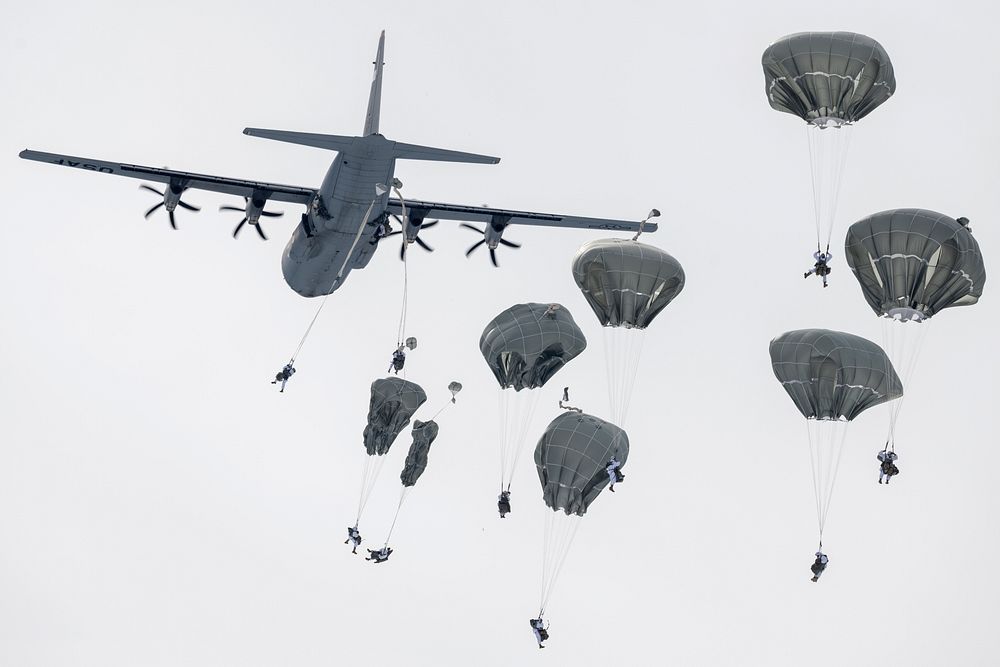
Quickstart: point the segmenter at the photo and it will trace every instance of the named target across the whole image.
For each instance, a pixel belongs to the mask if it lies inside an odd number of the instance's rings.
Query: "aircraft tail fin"
[[[380,108],[383,70],[384,63],[383,60],[385,36],[385,32],[383,29],[379,40],[376,58],[374,62],[374,74],[372,82],[364,129],[362,136],[367,136],[378,133],[379,129]]]

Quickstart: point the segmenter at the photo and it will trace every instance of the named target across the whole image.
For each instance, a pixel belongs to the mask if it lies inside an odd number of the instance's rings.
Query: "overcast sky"
[[[987,665],[997,661],[1000,584],[988,563],[997,551],[997,304],[991,277],[981,303],[935,316],[897,433],[900,474],[889,488],[878,486],[875,454],[884,439],[886,408],[872,409],[852,425],[826,529],[830,566],[819,585],[807,581],[817,533],[804,422],[770,371],[767,342],[786,329],[827,326],[881,341],[881,328],[838,252],[829,290],[800,277],[811,264],[812,202],[804,124],[766,104],[759,56],[771,41],[791,32],[838,29],[866,33],[884,44],[896,69],[898,93],[855,128],[834,236],[841,243],[848,224],[882,209],[916,206],[970,219],[988,264],[998,251],[998,109],[996,12],[985,3],[898,2],[644,3],[289,2],[21,3],[7,7],[0,31],[0,85],[5,99],[0,151],[4,222],[0,229],[0,406],[0,665],[530,665],[803,665]],[[195,191],[184,196],[202,212],[178,211],[179,232],[171,231],[161,210],[146,222],[141,215],[157,198],[132,181],[19,160],[23,148],[316,187],[334,154],[244,136],[244,126],[345,134],[361,132],[378,33],[387,29],[381,132],[390,139],[503,156],[499,166],[399,163],[406,197],[628,219],[660,207],[660,232],[647,238],[684,264],[688,286],[651,326],[630,417],[631,452],[626,483],[591,506],[549,607],[552,640],[538,652],[525,621],[537,611],[544,509],[529,451],[515,477],[513,514],[501,523],[496,515],[496,386],[477,348],[482,328],[499,311],[519,301],[561,302],[575,315],[591,345],[544,390],[529,447],[553,416],[560,387],[572,385],[574,402],[597,415],[607,412],[602,333],[569,273],[575,249],[601,233],[524,228],[507,232],[523,249],[500,248],[498,271],[483,252],[461,256],[476,236],[445,221],[423,237],[437,251],[411,255],[409,334],[421,341],[406,369],[428,392],[428,414],[445,402],[450,379],[466,385],[457,405],[442,416],[429,467],[402,509],[390,563],[376,568],[341,544],[356,507],[370,382],[383,373],[395,341],[402,273],[393,242],[329,300],[283,396],[268,381],[294,348],[317,304],[293,293],[282,280],[279,257],[300,208],[271,204],[287,216],[265,224],[272,240],[229,236],[240,215],[216,211],[235,198]],[[393,515],[408,432],[392,450],[361,527],[372,544],[381,543]]]

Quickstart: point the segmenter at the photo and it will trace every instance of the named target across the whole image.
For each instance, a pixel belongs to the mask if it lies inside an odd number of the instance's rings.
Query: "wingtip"
[[[23,159],[27,159],[29,153],[29,149],[24,149],[19,153],[19,157]]]

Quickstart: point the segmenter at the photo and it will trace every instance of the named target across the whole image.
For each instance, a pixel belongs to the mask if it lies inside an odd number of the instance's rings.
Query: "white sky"
[[[0,87],[5,97],[0,166],[5,224],[0,229],[0,406],[0,664],[7,665],[503,665],[549,664],[984,665],[996,662],[999,583],[987,563],[997,551],[996,328],[1000,323],[991,281],[979,306],[942,312],[931,328],[897,436],[902,473],[888,489],[874,484],[886,412],[872,409],[852,427],[826,532],[831,565],[819,586],[807,581],[816,528],[803,421],[771,373],[766,344],[788,328],[830,327],[880,340],[880,327],[838,253],[828,291],[800,277],[810,263],[812,204],[804,133],[799,120],[768,108],[759,55],[774,38],[801,30],[847,29],[874,36],[887,48],[897,72],[898,94],[855,128],[835,239],[855,220],[890,207],[922,207],[969,217],[988,262],[998,251],[997,70],[996,11],[985,2],[689,3],[682,9],[658,3],[279,3],[22,3],[7,8],[0,32]],[[632,448],[625,485],[592,505],[549,607],[553,638],[544,652],[535,650],[526,621],[537,609],[543,509],[532,465],[518,469],[512,517],[496,519],[496,386],[477,349],[484,323],[513,302],[560,301],[572,311],[592,344],[547,390],[533,433],[539,435],[564,384],[572,385],[574,402],[601,415],[606,393],[601,332],[569,274],[571,255],[595,233],[512,228],[521,250],[501,248],[499,272],[481,251],[467,261],[461,254],[476,237],[445,222],[425,234],[436,253],[412,255],[409,333],[421,341],[407,368],[439,407],[453,378],[466,384],[458,406],[444,415],[428,469],[403,508],[390,563],[375,569],[340,543],[355,510],[369,382],[382,373],[395,339],[401,272],[393,243],[330,300],[284,396],[267,382],[294,347],[315,306],[285,286],[278,259],[299,208],[265,227],[274,240],[229,236],[240,216],[214,210],[234,198],[191,192],[202,213],[177,212],[181,232],[141,213],[156,201],[133,181],[21,161],[16,152],[26,148],[316,187],[333,154],[244,137],[243,126],[351,134],[361,132],[377,32],[387,29],[382,132],[391,139],[503,156],[500,166],[400,163],[407,197],[633,219],[659,206],[662,231],[648,238],[684,263],[688,286],[651,327],[630,424]],[[395,507],[408,432],[396,444],[366,515],[365,536],[380,543]]]

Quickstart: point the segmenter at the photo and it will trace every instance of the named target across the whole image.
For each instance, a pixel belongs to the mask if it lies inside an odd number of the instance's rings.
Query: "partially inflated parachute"
[[[569,412],[558,416],[549,424],[536,446],[534,457],[544,502],[553,511],[547,512],[543,553],[543,573],[539,617],[543,616],[580,521],[593,501],[609,483],[608,463],[614,459],[623,467],[629,456],[629,442],[627,433],[615,425],[588,414]]]
[[[574,279],[604,330],[607,379],[612,421],[624,426],[641,357],[645,329],[653,320],[684,288],[685,274],[679,262],[670,255],[657,247],[626,239],[601,239],[584,244],[576,254],[572,266]]]
[[[378,379],[372,383],[368,423],[364,431],[364,445],[369,456],[377,455],[382,456],[387,452],[401,430],[408,425],[413,414],[426,400],[426,394],[419,385],[396,377]]]
[[[438,424],[433,420],[426,422],[415,420],[412,431],[413,441],[408,452],[400,477],[403,487],[412,487],[423,473],[428,463],[428,456],[431,445],[438,435],[439,429]]]
[[[587,414],[565,413],[554,419],[545,430],[535,449],[534,458],[546,505],[554,511],[561,511],[568,515],[583,516],[591,503],[609,483],[609,477],[605,469],[612,456],[624,467],[629,454],[629,442],[626,433],[615,425]]]
[[[512,388],[516,391],[541,387],[563,366],[586,348],[586,339],[569,312],[559,304],[526,303],[513,306],[502,312],[486,326],[480,340],[480,350],[502,389]]]
[[[956,219],[928,210],[911,208],[885,211],[870,216],[850,226],[844,242],[847,261],[860,285],[864,299],[883,322],[883,346],[899,369],[904,383],[908,385],[913,378],[929,319],[946,308],[976,304],[983,292],[986,276],[983,256],[965,218]],[[890,405],[888,434],[885,448],[894,451],[896,426],[903,400]]]
[[[902,395],[902,385],[884,351],[877,344],[855,335],[822,329],[804,329],[785,333],[771,341],[770,352],[773,372],[804,417],[817,420],[840,420],[851,421],[865,410]]]
[[[814,199],[817,252],[829,252],[841,181],[845,168],[850,136],[848,131],[851,124],[865,117],[894,94],[896,84],[892,64],[884,48],[872,38],[852,32],[809,32],[790,35],[778,40],[766,49],[762,57],[766,93],[770,106],[779,111],[795,115],[806,121]]]
[[[419,385],[397,377],[375,379],[371,386],[371,395],[367,424],[364,430],[363,437],[366,453],[362,476],[360,495],[355,527],[357,527],[369,498],[379,475],[387,453],[400,432],[408,425],[414,413],[426,400],[426,394]]]
[[[499,490],[509,492],[511,480],[531,424],[540,388],[567,363],[581,353],[587,346],[586,338],[567,309],[558,304],[527,303],[514,305],[497,315],[484,329],[480,342],[480,349],[499,386],[500,425],[499,429],[501,474]]]
[[[864,298],[877,315],[921,320],[949,307],[975,304],[982,294],[986,276],[985,267],[978,243],[967,226],[945,215],[924,209],[897,209],[877,213],[849,227],[845,243],[846,258],[861,287]]]
[[[878,345],[856,335],[822,329],[804,329],[785,333],[772,340],[769,348],[773,372],[799,411],[807,419],[820,542],[822,537],[848,424],[859,415],[870,408],[903,396],[903,387],[888,357]]]

